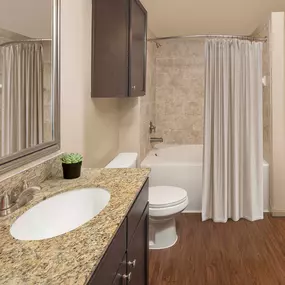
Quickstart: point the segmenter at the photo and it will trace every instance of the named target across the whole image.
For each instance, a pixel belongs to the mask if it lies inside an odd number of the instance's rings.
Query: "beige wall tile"
[[[164,41],[161,46],[156,52],[156,110],[156,115],[157,135],[161,135],[166,143],[195,144],[203,144],[203,124],[204,102],[204,41],[198,40],[187,40]]]

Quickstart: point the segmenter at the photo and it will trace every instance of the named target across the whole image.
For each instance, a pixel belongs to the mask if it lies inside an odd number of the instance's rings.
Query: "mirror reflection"
[[[0,23],[0,133],[0,156],[4,157],[35,146],[54,140],[53,96],[52,87],[52,16],[52,0],[47,0],[43,1],[31,0],[20,1],[12,0],[1,0]]]

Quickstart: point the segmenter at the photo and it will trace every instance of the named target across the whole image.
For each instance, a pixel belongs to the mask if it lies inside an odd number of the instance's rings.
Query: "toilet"
[[[149,188],[149,249],[163,249],[168,248],[174,245],[178,238],[176,229],[175,216],[183,211],[188,204],[188,199],[187,192],[182,188],[170,186],[157,186]],[[121,153],[111,161],[105,168],[137,168],[137,161],[138,153]]]
[[[187,207],[188,203],[188,198],[187,193],[184,189],[176,187],[168,186],[158,186],[154,187],[150,187],[149,190],[149,249],[164,249],[173,246],[176,242],[178,238],[176,228],[175,216],[183,211]]]
[[[138,154],[136,153],[121,153],[117,155],[105,168],[137,168],[137,162]]]

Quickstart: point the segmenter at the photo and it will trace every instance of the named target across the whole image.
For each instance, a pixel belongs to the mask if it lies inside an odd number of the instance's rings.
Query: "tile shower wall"
[[[264,156],[265,160],[269,162],[271,161],[270,156],[270,143],[271,137],[270,139],[271,129],[270,121],[271,113],[271,78],[270,55],[270,50],[269,48],[270,42],[269,40],[263,44],[263,76],[266,76],[267,80],[267,86],[263,86],[263,148]],[[269,23],[265,23],[267,24],[261,26],[257,29],[253,35],[257,37],[265,37],[269,38]]]
[[[149,125],[151,120],[155,125],[155,97],[156,77],[156,73],[155,75],[156,69],[156,47],[155,43],[148,42],[147,49],[147,73],[146,80],[147,78],[146,87],[146,95],[140,98],[140,160],[142,161],[145,157],[148,152],[151,148],[150,142]],[[148,37],[152,38],[154,37],[151,32],[148,32]]]
[[[186,40],[171,40],[161,42],[162,46],[156,50],[156,117],[157,135],[162,136],[165,143],[192,144],[203,144],[203,138],[204,84],[204,40]]]

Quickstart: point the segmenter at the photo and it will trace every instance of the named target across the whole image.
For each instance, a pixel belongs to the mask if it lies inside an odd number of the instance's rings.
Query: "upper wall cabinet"
[[[92,18],[92,97],[102,98],[121,97],[135,97],[145,95],[146,85],[146,51],[147,29],[147,12],[139,0],[93,0],[92,11],[93,9]]]

